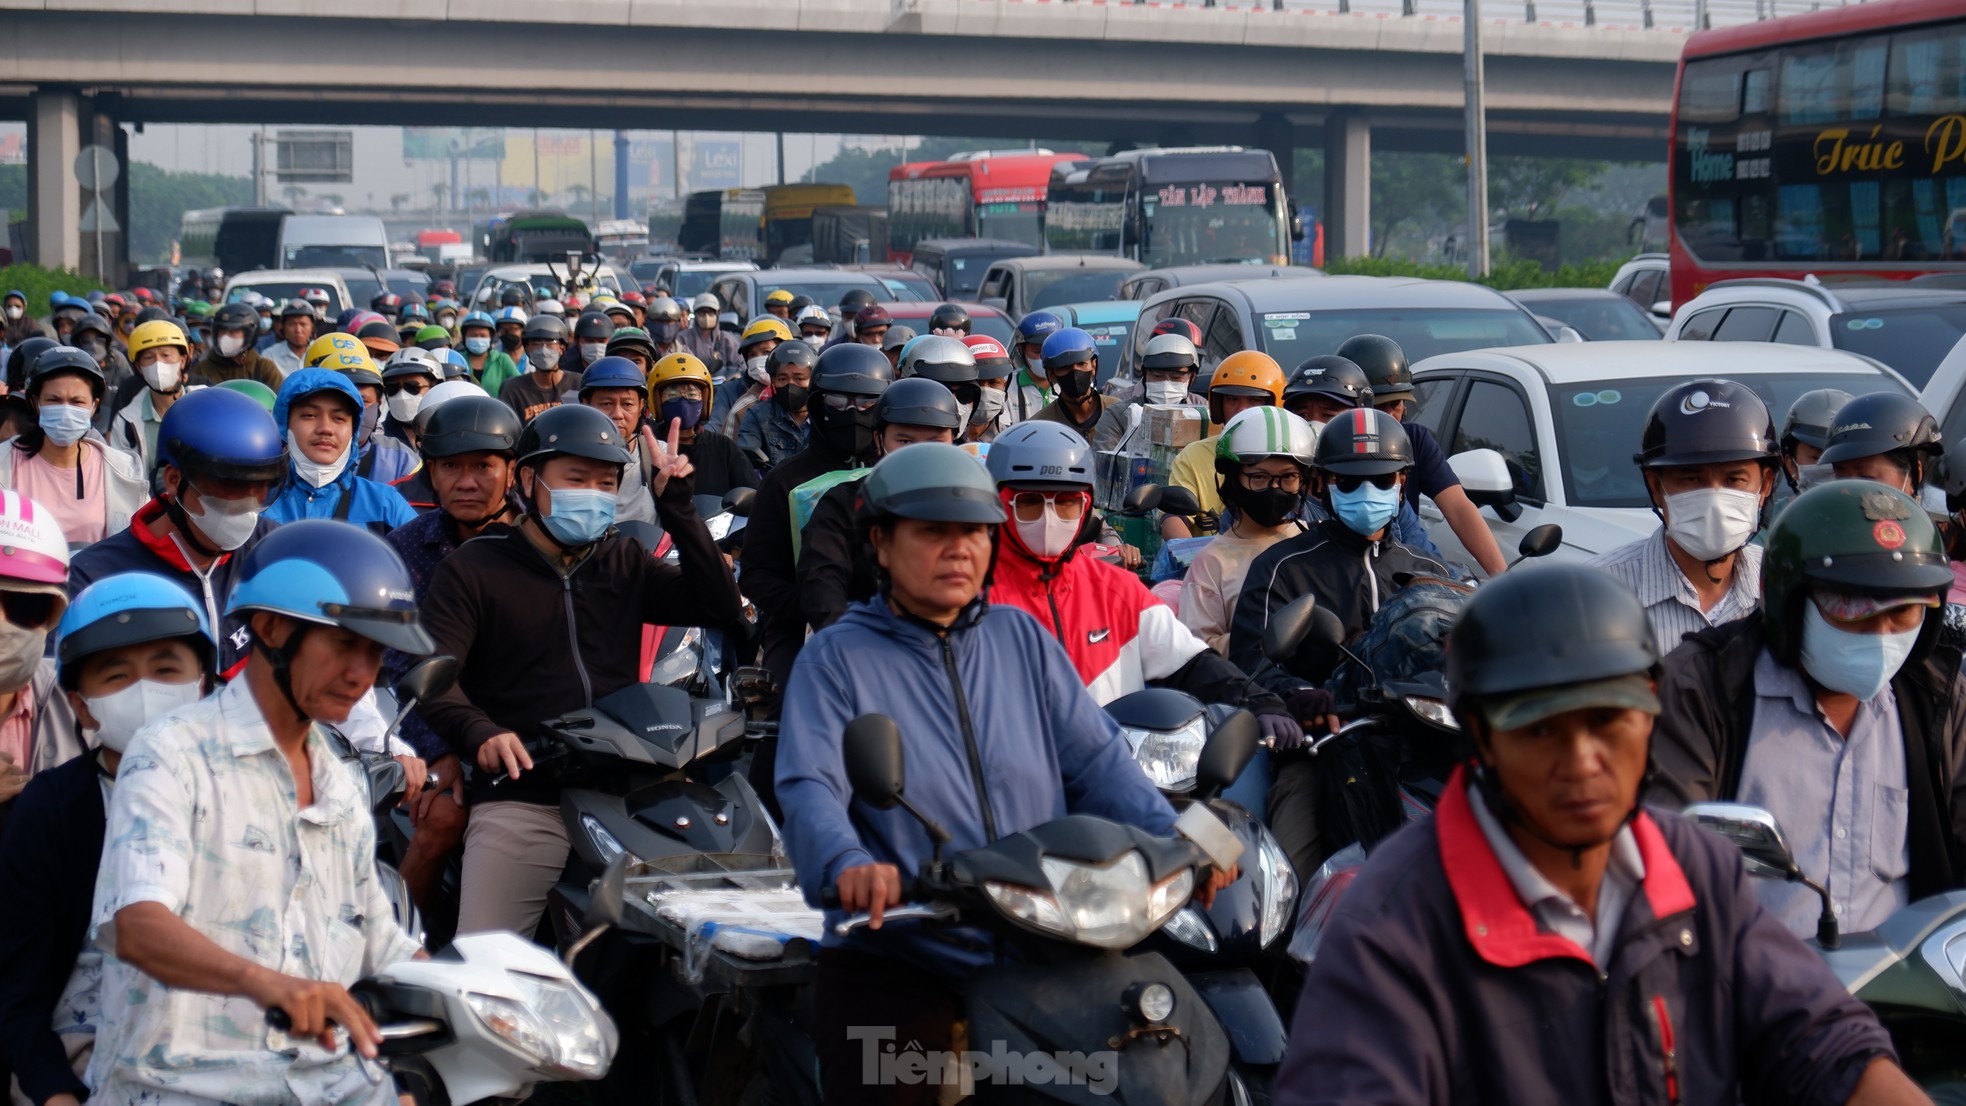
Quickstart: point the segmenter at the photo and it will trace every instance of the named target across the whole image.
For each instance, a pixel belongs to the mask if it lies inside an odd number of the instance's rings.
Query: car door
[[[1516,504],[1522,511],[1514,520],[1504,519],[1492,505],[1480,509],[1505,557],[1512,559],[1523,535],[1536,526],[1550,520],[1544,471],[1544,435],[1540,433],[1529,396],[1516,381],[1499,373],[1468,371],[1457,389],[1440,401],[1439,428],[1428,422],[1448,457],[1475,449],[1492,449],[1501,454],[1515,482]],[[1422,498],[1417,506],[1430,537],[1447,559],[1478,570],[1475,560],[1432,502]],[[1436,401],[1430,396],[1421,396],[1422,410],[1415,420],[1424,423]]]
[[[979,287],[978,301],[988,306],[996,307],[1005,312],[1011,319],[1014,325],[1020,316],[1013,312],[1009,303],[1010,271],[1002,266],[992,266],[987,272]]]

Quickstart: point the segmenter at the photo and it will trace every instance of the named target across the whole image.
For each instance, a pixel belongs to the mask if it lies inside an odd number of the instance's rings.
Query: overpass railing
[[[1480,0],[1482,16],[1489,19],[1542,24],[1642,28],[1688,32],[1698,29],[1739,24],[1820,10],[1862,0]],[[1280,11],[1312,11],[1406,17],[1460,18],[1464,9],[1461,0],[1130,0],[1135,3],[1156,3],[1162,6],[1183,6],[1240,8],[1262,7]],[[1129,0],[1108,0],[1119,5]]]

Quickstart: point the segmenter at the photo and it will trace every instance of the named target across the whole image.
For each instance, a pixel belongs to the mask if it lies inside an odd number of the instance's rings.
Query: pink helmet
[[[66,583],[69,560],[68,543],[53,513],[14,491],[0,489],[0,589],[4,589],[9,580],[60,587]]]

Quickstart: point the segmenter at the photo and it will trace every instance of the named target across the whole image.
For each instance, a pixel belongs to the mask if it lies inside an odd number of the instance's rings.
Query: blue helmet
[[[193,390],[173,403],[160,424],[157,440],[160,462],[177,468],[188,478],[203,476],[232,483],[275,483],[284,477],[288,465],[284,437],[269,410],[247,394],[222,387]]]
[[[470,327],[479,327],[490,329],[495,328],[495,322],[491,315],[481,310],[473,310],[464,316],[458,325],[459,330]],[[523,318],[517,321],[523,322]]]
[[[1095,341],[1089,333],[1082,329],[1074,327],[1057,330],[1044,340],[1041,350],[1042,363],[1047,371],[1087,361],[1097,362],[1098,357]]]
[[[204,672],[215,673],[217,646],[205,611],[182,587],[156,574],[129,572],[103,578],[83,589],[72,601],[57,628],[56,647],[59,685],[73,691],[79,683],[80,662],[88,656],[134,644],[178,638],[193,638]]]
[[[18,289],[7,291],[3,297],[0,297],[0,301],[7,299],[20,299],[25,303],[27,298],[24,292]]]
[[[615,355],[600,358],[587,368],[583,375],[579,394],[583,403],[595,388],[630,388],[645,392],[647,385],[647,375],[626,357]]]
[[[1047,311],[1034,311],[1025,315],[1019,322],[1016,329],[1016,341],[1020,344],[1046,341],[1049,336],[1064,328],[1064,321],[1056,315]]]
[[[990,476],[996,484],[1053,489],[1090,490],[1094,487],[1095,459],[1093,449],[1081,435],[1060,423],[1033,420],[1022,422],[1003,432],[992,443],[986,459]]]
[[[530,319],[527,313],[523,308],[516,306],[507,306],[502,308],[493,316],[494,324],[513,323],[523,326]]]
[[[49,294],[49,301],[51,308],[58,306],[66,302],[70,298],[65,291],[55,290]]]
[[[433,651],[434,642],[420,624],[413,582],[403,560],[385,541],[365,528],[337,520],[313,519],[285,523],[251,547],[240,564],[224,613],[236,616],[263,610],[307,623],[339,627],[405,653],[420,655]]]
[[[446,348],[438,352],[443,363],[445,380],[466,379],[470,378],[470,367],[464,354],[453,348]]]
[[[346,374],[322,368],[303,368],[289,375],[278,390],[273,415],[276,426],[284,430],[287,425],[290,408],[294,402],[320,392],[334,392],[349,399],[358,418],[365,407],[360,392]]]

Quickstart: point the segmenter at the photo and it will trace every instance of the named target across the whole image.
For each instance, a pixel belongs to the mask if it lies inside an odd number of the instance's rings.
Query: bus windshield
[[[283,267],[289,269],[312,268],[385,268],[389,264],[386,249],[381,246],[335,245],[309,245],[288,248],[285,252]]]
[[[1273,260],[1283,251],[1283,225],[1269,186],[1260,184],[1226,184],[1170,185],[1140,198],[1145,225],[1145,241],[1140,260],[1152,268],[1197,264]]]
[[[1036,246],[1043,242],[1041,217],[1043,204],[1035,202],[999,202],[976,205],[977,237],[1014,241]]]

